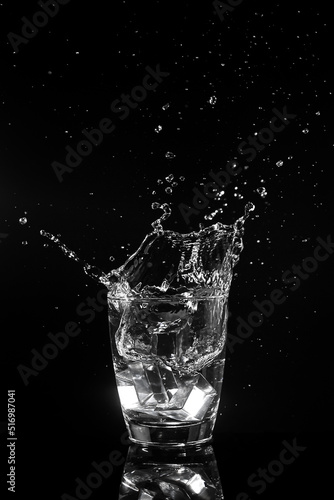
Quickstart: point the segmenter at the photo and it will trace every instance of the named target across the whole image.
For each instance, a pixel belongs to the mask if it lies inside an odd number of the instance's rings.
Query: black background
[[[254,309],[253,300],[267,300],[275,287],[283,290],[288,299],[245,341],[228,354],[220,412],[215,431],[214,446],[226,499],[235,499],[242,490],[255,499],[259,495],[246,484],[249,475],[278,457],[284,439],[307,447],[304,453],[260,495],[264,498],[302,498],[305,492],[312,492],[317,498],[331,491],[327,452],[332,446],[333,399],[332,394],[332,307],[333,255],[323,262],[292,292],[281,280],[283,272],[312,256],[319,236],[325,240],[332,231],[332,194],[333,102],[331,78],[329,10],[323,3],[243,1],[221,21],[210,2],[86,2],[74,0],[60,7],[59,13],[15,54],[6,34],[21,33],[23,15],[30,19],[40,8],[36,1],[1,2],[0,152],[1,156],[0,210],[1,324],[1,468],[6,474],[6,390],[16,389],[17,433],[17,498],[60,498],[65,492],[74,496],[76,477],[87,478],[93,461],[105,460],[113,449],[125,455],[127,448],[120,440],[125,430],[115,388],[105,307],[89,324],[75,312],[79,304],[96,295],[102,287],[89,279],[78,265],[40,236],[41,229],[60,235],[62,241],[82,257],[106,271],[121,264],[137,248],[156,217],[151,202],[170,202],[173,212],[164,227],[184,232],[198,228],[209,209],[225,208],[217,220],[229,223],[242,215],[245,203],[251,200],[257,207],[245,226],[244,249],[231,286],[229,332],[236,332],[238,315],[245,319]],[[193,188],[209,181],[208,171],[218,172],[233,157],[244,169],[228,187],[222,202],[214,201],[187,225],[179,212],[178,203],[192,204]],[[51,165],[55,160],[64,164],[67,144],[73,147],[83,139],[81,130],[95,128],[107,116],[117,127],[73,172],[58,180]],[[47,334],[61,332],[70,320],[80,323],[81,333],[25,386],[16,366],[30,365],[33,348],[40,352],[48,341]],[[236,151],[240,142],[269,124],[274,108],[282,110],[284,106],[297,117],[250,162]],[[113,101],[142,83],[148,66],[170,73],[123,121],[109,109]],[[122,470],[120,466],[90,498],[117,498]],[[186,177],[169,196],[157,181],[170,174]],[[262,198],[256,189],[264,186],[268,194]],[[6,492],[6,476],[2,475],[1,491]],[[166,152],[173,152],[174,159],[165,158]]]

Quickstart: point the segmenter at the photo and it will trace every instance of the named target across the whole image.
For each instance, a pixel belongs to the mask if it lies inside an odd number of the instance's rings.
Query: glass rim
[[[131,302],[135,301],[144,303],[152,301],[157,302],[162,302],[166,301],[170,302],[175,300],[178,301],[184,301],[195,300],[200,301],[204,300],[221,299],[228,299],[228,293],[223,293],[219,295],[201,296],[191,296],[187,297],[183,295],[174,295],[159,297],[122,297],[110,295],[108,291],[108,298],[116,301]]]

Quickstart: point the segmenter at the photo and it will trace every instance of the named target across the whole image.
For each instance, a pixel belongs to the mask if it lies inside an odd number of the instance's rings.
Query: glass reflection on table
[[[166,449],[151,447],[147,448],[133,444],[129,448],[127,457],[123,472],[122,480],[119,492],[119,500],[223,500],[223,493],[214,451],[211,445],[204,445],[185,448],[172,448]]]

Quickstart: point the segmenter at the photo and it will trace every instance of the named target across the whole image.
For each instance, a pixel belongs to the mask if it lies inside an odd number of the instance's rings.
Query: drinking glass
[[[203,443],[210,441],[216,420],[220,397],[224,371],[227,318],[227,294],[194,297],[189,294],[182,295],[140,298],[116,297],[109,291],[108,298],[109,326],[113,364],[120,403],[131,441],[140,445],[179,447]]]

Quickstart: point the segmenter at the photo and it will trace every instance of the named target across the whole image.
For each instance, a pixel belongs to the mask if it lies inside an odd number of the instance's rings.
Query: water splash
[[[184,297],[204,297],[228,294],[232,278],[232,271],[238,260],[243,247],[244,223],[255,208],[253,203],[247,203],[244,209],[244,214],[236,220],[234,224],[226,225],[218,222],[208,227],[201,225],[199,231],[184,234],[164,229],[162,224],[171,216],[171,207],[166,203],[161,204],[154,202],[150,207],[163,210],[162,215],[152,223],[153,231],[145,237],[137,251],[129,257],[123,265],[106,273],[97,267],[89,264],[82,259],[55,236],[43,230],[39,233],[61,249],[65,256],[79,263],[90,278],[106,286],[113,297],[124,299],[154,297],[182,295]]]
[[[44,230],[40,230],[40,235],[50,240],[54,244],[59,247],[65,256],[77,262],[82,266],[84,271],[88,276],[94,280],[99,282],[107,286],[110,284],[110,280],[104,272],[97,267],[93,266],[82,259],[72,250],[59,240],[59,238],[49,233]]]
[[[153,204],[156,206],[153,208],[160,208],[163,210],[163,214],[155,221],[151,224],[154,230],[154,233],[161,234],[163,233],[162,221],[163,222],[169,218],[171,214],[171,210],[170,206],[166,203],[165,203],[161,205],[159,204]]]

